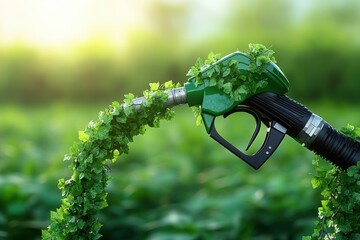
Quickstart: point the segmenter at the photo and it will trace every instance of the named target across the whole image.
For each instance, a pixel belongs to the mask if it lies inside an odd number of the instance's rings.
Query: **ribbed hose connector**
[[[301,104],[283,95],[268,92],[256,95],[246,100],[245,104],[258,111],[268,118],[276,121],[287,129],[287,134],[299,142],[304,146],[336,165],[344,169],[356,164],[360,159],[360,143],[355,141],[331,127],[328,123]]]

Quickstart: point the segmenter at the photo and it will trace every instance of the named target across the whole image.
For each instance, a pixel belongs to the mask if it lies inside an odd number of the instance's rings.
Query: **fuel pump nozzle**
[[[193,76],[184,86],[167,91],[168,97],[166,107],[171,107],[186,103],[190,106],[200,106],[202,119],[207,132],[212,138],[251,166],[256,169],[260,168],[265,162],[274,152],[280,144],[286,134],[293,138],[304,146],[338,166],[345,169],[352,165],[355,165],[360,159],[360,143],[351,139],[333,128],[319,116],[313,113],[303,105],[285,96],[289,88],[289,82],[278,66],[273,61],[266,64],[263,72],[259,75],[253,76],[255,81],[267,81],[267,85],[254,91],[245,92],[241,99],[235,100],[223,91],[210,84],[209,80],[204,80],[202,84],[198,84]],[[220,135],[216,129],[215,125],[216,117],[221,116],[226,117],[237,112],[245,112],[253,116],[256,122],[256,127],[248,145],[250,146],[259,132],[262,121],[268,128],[265,140],[260,148],[255,154],[251,155],[246,154],[234,146]],[[236,61],[239,74],[249,74],[250,70],[250,57],[238,51],[221,58],[212,65],[225,65],[232,61]],[[135,106],[147,100],[143,97],[134,99],[132,103]],[[201,70],[200,75],[206,75],[211,68],[205,67]]]

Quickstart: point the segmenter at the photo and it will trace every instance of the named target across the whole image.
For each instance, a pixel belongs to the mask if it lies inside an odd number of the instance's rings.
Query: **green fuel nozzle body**
[[[250,68],[250,57],[242,52],[237,51],[220,59],[211,65],[203,67],[200,72],[199,77],[204,79],[199,85],[195,76],[190,78],[184,87],[186,92],[187,102],[189,106],[200,106],[202,119],[207,132],[211,137],[230,151],[256,169],[257,169],[270,157],[279,145],[284,137],[286,129],[272,119],[268,119],[255,110],[243,104],[246,100],[260,93],[268,92],[283,95],[289,90],[289,82],[278,66],[274,63],[270,61],[264,66],[264,70],[259,74],[253,73]],[[247,148],[249,148],[255,139],[260,129],[261,122],[264,122],[269,128],[264,142],[260,149],[255,154],[251,155],[244,153],[221,136],[216,129],[215,122],[216,117],[221,116],[227,117],[227,116],[236,112],[244,112],[248,113],[254,117],[256,121],[256,128],[250,141]],[[241,97],[232,97],[216,86],[210,84],[211,79],[207,77],[212,68],[227,66],[232,62],[236,63],[238,76],[234,76],[239,81],[243,81],[251,77],[252,82],[266,81],[265,86],[257,88],[255,91],[243,91]]]
[[[240,104],[252,96],[264,92],[271,92],[284,95],[289,90],[289,82],[278,66],[274,62],[269,62],[266,66],[264,72],[260,75],[253,75],[254,81],[266,80],[267,84],[264,88],[259,88],[254,92],[246,92],[244,97],[240,100],[235,101],[227,94],[220,90],[215,86],[210,86],[209,80],[204,80],[201,85],[197,85],[195,77],[190,78],[184,87],[185,87],[187,98],[187,102],[189,106],[201,106],[201,113],[206,130],[209,134],[213,120],[217,116],[222,115]],[[240,75],[246,76],[250,74],[250,57],[241,52],[237,51],[222,58],[211,66],[206,67],[200,72],[201,76],[206,75],[210,68],[219,65],[226,65],[231,61],[236,60]]]

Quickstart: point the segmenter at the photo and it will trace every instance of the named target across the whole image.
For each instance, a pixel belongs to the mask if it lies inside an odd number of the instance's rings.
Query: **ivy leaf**
[[[78,137],[80,141],[85,143],[86,142],[89,140],[90,136],[83,131],[79,131],[78,133]]]
[[[166,90],[169,90],[173,88],[174,86],[173,82],[172,81],[172,80],[165,82],[164,86]]]
[[[318,179],[314,177],[314,178],[311,179],[311,183],[313,188],[315,189],[319,187],[321,185],[321,181],[318,180]]]
[[[191,67],[187,74],[186,75],[186,76],[191,77],[195,77],[199,75],[200,70],[194,66],[192,67]]]
[[[132,101],[134,98],[135,97],[134,94],[130,93],[123,96],[125,97],[124,102],[125,103],[129,105],[133,102]]]
[[[209,82],[209,86],[216,86],[217,84],[217,79],[215,78],[211,78]]]
[[[259,55],[261,56],[256,57],[256,64],[258,67],[269,62],[270,62],[270,61],[269,57],[263,55]]]
[[[211,78],[215,72],[215,70],[212,66],[212,68],[209,68],[206,73],[209,78]]]
[[[160,85],[158,81],[157,83],[152,83],[148,84],[150,85],[150,91],[157,91],[158,90]]]
[[[256,83],[256,88],[265,88],[268,84],[269,83],[265,80],[261,80]]]
[[[129,105],[125,107],[124,110],[125,116],[127,116],[127,117],[131,115],[133,112],[134,111],[133,106]]]
[[[112,161],[114,164],[116,162],[120,154],[119,150],[117,149],[116,148],[113,152],[113,156]]]
[[[221,69],[220,65],[214,65],[215,72],[218,74],[222,73],[221,72]]]
[[[112,104],[112,106],[116,107],[120,107],[120,103],[117,101],[113,101]]]
[[[199,126],[203,124],[203,120],[201,116],[202,115],[198,115],[196,118],[196,126]]]
[[[204,63],[207,65],[210,65],[214,63],[218,60],[220,59],[221,55],[222,54],[211,52],[208,55],[208,56]]]
[[[231,67],[235,66],[236,68],[238,65],[238,61],[234,59],[232,59],[229,63],[228,65]]]
[[[202,58],[197,58],[196,62],[195,63],[194,67],[198,70],[206,64]]]
[[[228,82],[224,84],[223,83],[222,89],[223,87],[223,91],[228,94],[231,93],[232,89],[232,84]]]
[[[353,177],[357,175],[358,173],[359,175],[359,171],[357,167],[355,166],[353,166],[349,168],[347,172],[347,174],[349,177]]]
[[[229,74],[230,76],[231,70],[228,66],[223,73],[222,75],[224,78],[228,76]]]

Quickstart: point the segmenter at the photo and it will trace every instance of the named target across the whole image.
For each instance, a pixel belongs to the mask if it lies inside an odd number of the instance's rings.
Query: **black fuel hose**
[[[287,134],[315,153],[336,165],[344,169],[356,164],[360,159],[360,143],[350,138],[344,134],[331,127],[328,123],[301,104],[284,95],[280,95],[270,92],[266,92],[254,96],[246,100],[244,104],[258,111],[266,117],[276,121],[287,129]]]

